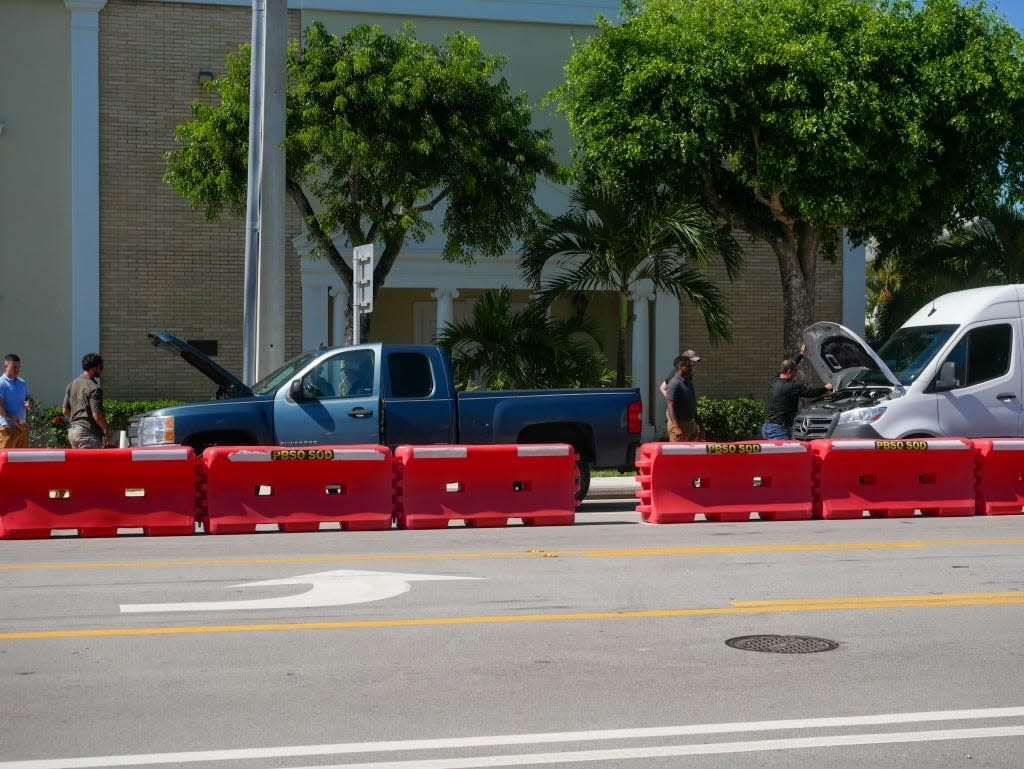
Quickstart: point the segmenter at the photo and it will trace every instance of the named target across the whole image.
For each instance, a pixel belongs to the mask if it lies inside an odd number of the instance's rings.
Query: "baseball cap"
[[[680,357],[687,359],[693,362],[697,362],[701,360],[701,357],[696,354],[693,350],[687,350],[682,353]]]

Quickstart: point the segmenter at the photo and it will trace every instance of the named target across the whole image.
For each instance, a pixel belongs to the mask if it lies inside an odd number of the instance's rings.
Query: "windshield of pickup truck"
[[[315,353],[305,353],[287,362],[281,367],[268,375],[252,386],[251,391],[256,395],[261,395],[272,391],[291,378],[299,371],[311,362],[315,356]]]
[[[903,385],[909,385],[915,381],[918,376],[958,328],[955,324],[900,328],[878,351],[878,356],[882,359]]]

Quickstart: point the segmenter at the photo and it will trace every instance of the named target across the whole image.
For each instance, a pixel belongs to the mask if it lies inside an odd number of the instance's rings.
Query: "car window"
[[[434,388],[433,378],[429,360],[425,355],[415,352],[395,352],[388,356],[388,370],[391,387],[391,397],[398,398],[406,398],[425,397],[430,395]]]
[[[959,341],[945,360],[954,364],[954,377],[957,388],[970,386],[1003,376],[1009,371],[1011,359],[1013,338],[1012,327],[1008,324],[996,324],[971,330]]]
[[[364,397],[372,394],[375,357],[373,350],[353,350],[340,353],[326,360],[305,375],[303,383],[307,396],[320,399],[354,397]]]

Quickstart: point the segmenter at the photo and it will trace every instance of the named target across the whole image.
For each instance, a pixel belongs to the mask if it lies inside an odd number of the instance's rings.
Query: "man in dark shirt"
[[[767,440],[783,440],[792,438],[792,426],[798,409],[800,397],[816,397],[832,390],[833,386],[830,382],[823,387],[814,388],[794,379],[800,362],[806,353],[806,346],[802,346],[800,353],[795,358],[783,360],[778,377],[771,383],[766,413],[766,420],[762,429],[762,437]]]
[[[99,449],[111,442],[112,434],[111,429],[105,417],[103,395],[99,380],[103,370],[103,359],[99,354],[89,353],[82,358],[83,373],[68,385],[63,402],[63,415],[70,422],[68,437],[71,447],[78,449]]]
[[[697,410],[697,398],[692,379],[693,372],[700,359],[692,350],[688,350],[674,360],[675,372],[668,384],[666,392],[667,404],[668,433],[670,442],[697,441],[700,432]]]

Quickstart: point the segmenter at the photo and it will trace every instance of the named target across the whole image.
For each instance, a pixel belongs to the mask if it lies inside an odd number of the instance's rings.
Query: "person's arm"
[[[667,403],[667,410],[668,424],[674,427],[678,431],[680,430],[676,413],[675,402],[670,399]]]
[[[93,418],[96,423],[103,431],[107,442],[109,442],[112,436],[112,430],[105,417],[103,405],[103,397],[102,390],[98,389],[90,396],[90,408]]]
[[[798,392],[800,397],[817,397],[823,395],[827,392],[833,391],[834,387],[832,383],[827,383],[821,387],[810,387],[802,384]]]
[[[667,398],[668,392],[668,385],[666,381],[663,381],[660,386],[659,389],[662,395]]]

